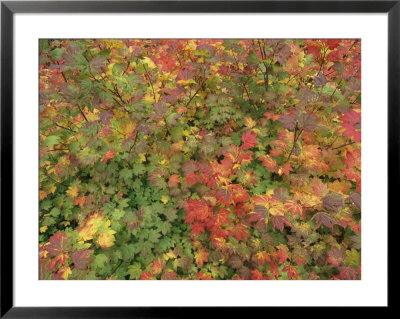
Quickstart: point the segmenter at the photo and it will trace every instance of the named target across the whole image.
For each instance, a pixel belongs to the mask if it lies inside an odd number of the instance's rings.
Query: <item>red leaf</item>
[[[276,215],[278,216],[272,216],[272,225],[273,229],[277,229],[282,232],[284,228],[285,225],[291,227],[292,227],[292,225],[286,216],[282,216]]]
[[[68,238],[67,234],[58,231],[52,236],[51,236],[49,240],[50,244],[46,246],[45,250],[46,249],[50,257],[54,257],[56,256],[65,254],[70,248],[70,238]]]
[[[328,258],[327,256],[326,261],[334,267],[337,267],[342,264],[342,263],[346,256],[343,250],[339,249],[336,247],[332,247],[332,249],[328,251],[327,252]]]
[[[209,207],[205,199],[197,200],[199,199],[189,199],[188,201],[184,203],[184,209],[185,209],[187,213],[185,216],[185,221],[190,224],[192,224],[195,220],[203,222],[212,217],[213,213],[211,209]]]
[[[257,269],[253,269],[255,270],[251,270],[251,275],[252,273],[251,279],[254,280],[263,280],[265,279],[262,272],[261,272]]]
[[[156,279],[154,278],[152,273],[148,271],[144,271],[140,276],[140,279],[143,280],[149,280]]]
[[[357,112],[353,110],[350,110],[350,111],[346,113],[338,119],[343,122],[342,126],[344,129],[343,136],[351,137],[356,143],[361,142],[361,113]]]
[[[92,259],[93,250],[85,249],[81,249],[83,250],[75,250],[71,255],[72,262],[73,262],[76,269],[81,270],[86,270],[88,265],[91,263]]]
[[[169,188],[177,188],[179,183],[180,183],[180,175],[176,174],[169,176],[168,184]]]
[[[245,149],[249,149],[257,145],[257,143],[255,140],[255,139],[257,136],[257,134],[253,134],[252,135],[251,130],[249,130],[243,134],[241,138],[241,139],[243,142],[242,148]]]
[[[199,234],[201,233],[199,232],[203,232],[205,231],[204,226],[205,226],[204,223],[196,222],[191,225],[191,229],[193,233],[198,235]]]
[[[298,273],[296,268],[292,265],[287,265],[289,266],[286,266],[282,269],[285,273],[286,271],[289,279],[290,279],[294,276],[297,280],[298,278]]]

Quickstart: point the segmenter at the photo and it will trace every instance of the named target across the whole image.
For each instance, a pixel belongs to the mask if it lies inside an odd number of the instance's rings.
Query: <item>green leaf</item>
[[[96,255],[94,260],[92,264],[92,267],[99,269],[103,268],[108,262],[109,264],[109,257],[108,257],[104,254],[100,254]]]
[[[63,49],[59,48],[57,48],[53,50],[51,54],[52,59],[56,60],[57,61],[62,59],[63,51],[64,53]]]
[[[132,265],[128,266],[128,273],[130,277],[130,279],[139,279],[141,274],[142,274],[142,270],[140,265],[139,263],[135,263]]]
[[[54,145],[59,143],[59,137],[55,135],[50,135],[48,136],[47,136],[44,143],[47,147],[51,148]]]

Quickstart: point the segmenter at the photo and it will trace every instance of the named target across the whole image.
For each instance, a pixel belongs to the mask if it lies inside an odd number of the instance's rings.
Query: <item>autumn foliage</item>
[[[356,39],[300,40],[231,39],[227,40],[45,40],[40,40],[40,122],[39,249],[40,279],[157,279],[172,280],[249,279],[258,280],[281,279],[361,279],[361,100],[360,96],[361,62],[361,41]]]

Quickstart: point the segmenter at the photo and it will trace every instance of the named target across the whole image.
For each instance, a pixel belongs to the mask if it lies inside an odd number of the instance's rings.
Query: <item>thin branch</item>
[[[61,148],[57,149],[53,149],[47,150],[48,152],[59,151],[69,151],[69,149],[67,148]]]
[[[291,149],[287,159],[286,158],[285,164],[290,160],[291,156],[293,153],[295,146],[296,148],[296,143],[298,140],[303,131],[303,129],[298,130],[297,123],[296,125],[294,134],[293,145]]]
[[[71,129],[72,128],[65,127],[56,123],[55,124],[56,126],[64,129],[75,133],[77,132]]]
[[[77,106],[81,114],[84,118],[87,123],[88,121],[83,111],[79,105],[77,103]]]
[[[348,142],[350,143],[346,143],[337,147],[331,149],[333,150],[340,149],[340,148],[354,144],[356,142]]]
[[[144,63],[143,64],[144,68],[150,84],[151,88],[153,93],[154,101],[157,102],[156,96],[152,81],[147,69]]]
[[[190,103],[200,90],[201,88],[201,86],[199,86],[199,87],[193,95],[194,96],[191,96],[189,100],[185,105],[186,108]]]

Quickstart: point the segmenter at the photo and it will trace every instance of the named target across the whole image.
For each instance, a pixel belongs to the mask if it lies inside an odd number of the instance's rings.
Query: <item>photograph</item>
[[[38,246],[39,280],[361,280],[361,40],[356,38],[39,38],[38,43],[38,149]]]

